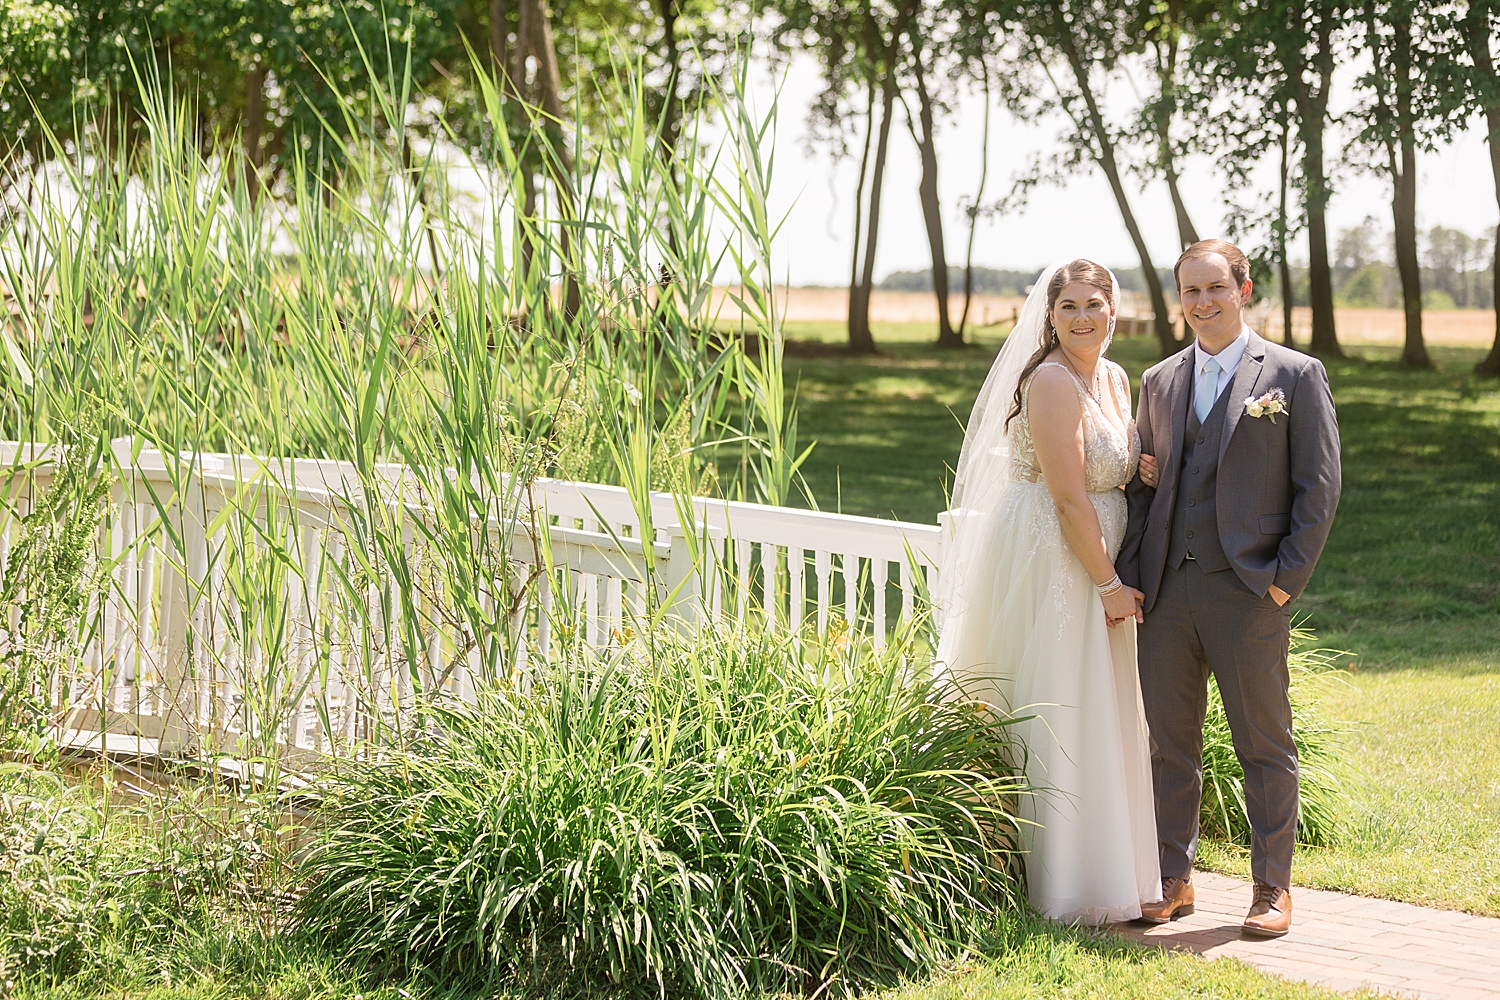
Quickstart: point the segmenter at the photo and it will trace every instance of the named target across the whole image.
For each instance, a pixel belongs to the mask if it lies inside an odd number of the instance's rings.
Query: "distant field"
[[[789,323],[837,323],[841,332],[847,317],[847,290],[840,288],[777,288],[778,305]],[[872,293],[871,306],[872,323],[911,323],[934,327],[937,322],[936,298],[931,293],[882,291]],[[976,295],[971,306],[970,322],[979,326],[1007,323],[1024,300],[1020,297]],[[724,301],[730,289],[716,289],[716,301],[723,303],[721,319],[731,321],[739,315],[732,302]],[[956,325],[963,309],[962,294],[950,297],[950,316]]]
[[[840,343],[846,338],[847,294],[845,289],[794,287],[780,290],[790,337]],[[879,342],[884,325],[886,338],[894,342],[916,342],[935,338],[937,314],[935,297],[929,293],[876,291],[871,299],[871,319]],[[1431,345],[1480,347],[1491,345],[1495,336],[1495,312],[1463,309],[1424,312],[1424,339]],[[1350,309],[1335,309],[1336,327],[1341,343],[1391,345],[1404,342],[1404,313],[1397,309]],[[970,311],[970,323],[980,338],[995,337],[1006,327],[1024,299],[1016,297],[975,296]],[[1282,328],[1279,304],[1272,302],[1252,306],[1250,322],[1263,335],[1280,340]],[[1293,311],[1293,331],[1297,341],[1305,343],[1311,334],[1311,310],[1301,306]],[[950,316],[956,325],[964,304],[961,294],[950,297]],[[1127,312],[1148,312],[1134,295],[1124,304]],[[737,314],[727,305],[722,317],[729,321]]]

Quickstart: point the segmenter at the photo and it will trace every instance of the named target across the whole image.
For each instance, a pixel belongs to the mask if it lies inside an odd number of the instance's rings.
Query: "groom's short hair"
[[[1243,251],[1228,241],[1220,239],[1206,239],[1193,243],[1183,251],[1174,266],[1174,277],[1180,290],[1180,269],[1184,262],[1196,259],[1201,259],[1213,254],[1218,254],[1224,257],[1228,263],[1237,285],[1242,286],[1249,277],[1250,269],[1249,260]]]

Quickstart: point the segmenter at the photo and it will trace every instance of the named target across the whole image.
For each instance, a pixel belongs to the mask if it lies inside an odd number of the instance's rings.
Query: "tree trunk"
[[[1095,156],[1107,177],[1125,225],[1138,254],[1154,312],[1154,325],[1163,356],[1168,356],[1183,345],[1173,333],[1161,283],[1135,218],[1122,182],[1112,142],[1092,91],[1086,68],[1077,50],[1067,25],[1062,25],[1058,37],[1085,103],[1096,147]]]
[[[522,0],[523,9],[528,6],[533,8],[529,22],[528,42],[531,54],[537,59],[537,74],[536,83],[538,102],[549,120],[548,125],[554,127],[563,123],[565,113],[561,101],[560,75],[549,15],[541,0]],[[565,144],[560,144],[554,151],[565,171],[572,172],[571,155]]]
[[[1280,151],[1279,196],[1276,238],[1276,252],[1282,298],[1283,344],[1288,347],[1295,348],[1293,325],[1294,296],[1288,251],[1288,198],[1289,176],[1289,126],[1284,110],[1281,118]]]
[[[1493,376],[1500,376],[1500,224],[1496,228],[1494,260],[1492,267],[1492,292],[1496,315],[1496,335],[1490,353],[1475,366],[1475,372],[1480,375]],[[1494,139],[1496,127],[1492,125],[1490,142],[1492,169],[1496,179],[1497,198],[1500,198],[1500,150],[1497,150]]]
[[[1422,294],[1416,230],[1416,169],[1415,128],[1413,120],[1411,66],[1411,22],[1409,12],[1394,19],[1393,60],[1396,96],[1396,116],[1400,161],[1398,168],[1392,155],[1394,190],[1393,204],[1395,247],[1398,270],[1402,280],[1405,315],[1405,342],[1402,358],[1403,365],[1429,368],[1431,363],[1426,350],[1422,330]]]
[[[883,180],[896,87],[894,67],[890,67],[882,82],[882,114],[877,141],[868,202],[869,207],[860,278],[850,298],[849,343],[851,351],[858,353],[873,353],[877,350],[870,327],[869,306],[873,284],[874,259],[877,246]]]
[[[261,147],[264,122],[264,89],[266,73],[262,64],[257,61],[245,75],[245,101],[243,142],[245,160],[244,169],[247,192],[251,204],[255,204],[260,192]]]
[[[1159,77],[1162,99],[1157,118],[1160,164],[1164,173],[1174,208],[1181,246],[1184,248],[1200,240],[1192,223],[1179,190],[1175,161],[1170,139],[1170,125],[1175,112],[1175,68],[1178,46],[1178,40],[1175,30],[1179,20],[1179,4],[1173,2],[1168,4],[1169,35],[1165,42],[1167,55],[1159,63]]]
[[[1309,176],[1307,213],[1308,219],[1310,296],[1312,323],[1309,350],[1315,354],[1336,357],[1343,356],[1335,331],[1331,270],[1329,262],[1326,214],[1326,184]],[[1320,153],[1306,152],[1304,162],[1304,174],[1308,171],[1308,160]],[[1315,204],[1313,191],[1319,190],[1322,204]]]
[[[526,47],[537,62],[536,86],[538,101],[545,118],[541,128],[548,139],[544,153],[544,168],[556,194],[560,218],[565,220],[573,218],[575,205],[572,184],[573,161],[562,128],[564,116],[560,92],[560,76],[549,15],[541,0],[521,0],[519,7],[526,25]],[[570,228],[565,224],[560,227],[558,239],[564,274],[564,316],[570,320],[581,310],[581,289],[578,277],[579,268],[573,257],[573,243]],[[524,72],[525,51],[521,45],[522,35],[518,32],[517,49],[522,52],[518,60]]]
[[[537,0],[519,0],[517,7],[517,20],[516,43],[512,53],[511,75],[514,92],[520,100],[524,101],[528,98],[527,59],[531,39],[534,33],[531,22],[537,11]]]
[[[508,70],[506,51],[507,29],[505,0],[490,0],[490,46],[492,58],[496,68],[503,72]]]
[[[665,87],[661,115],[660,132],[664,152],[669,154],[675,152],[677,145],[677,133],[679,126],[679,107],[677,97],[677,89],[680,70],[680,52],[675,28],[678,15],[678,0],[657,0],[663,25],[664,58],[669,72]]]
[[[897,83],[900,42],[915,11],[917,0],[908,0],[899,12],[888,43],[884,46],[881,84],[882,98],[882,113],[868,200],[868,217],[860,278],[851,292],[848,324],[850,349],[856,353],[874,353],[876,348],[869,322],[869,306],[873,283],[874,260],[877,244],[882,190]]]
[[[1325,15],[1319,20],[1317,67],[1320,82],[1315,94],[1309,92],[1301,63],[1293,63],[1299,96],[1300,128],[1304,148],[1303,169],[1306,186],[1306,208],[1308,221],[1310,288],[1312,319],[1310,350],[1316,354],[1335,357],[1344,356],[1336,337],[1331,269],[1329,263],[1326,210],[1330,195],[1324,166],[1323,149],[1324,127],[1327,116],[1327,103],[1333,68],[1330,19]]]
[[[1166,177],[1169,190],[1174,207],[1181,245],[1185,248],[1190,245],[1199,241],[1199,237],[1196,230],[1191,221],[1178,187],[1178,176],[1174,167],[1169,167]]]
[[[1402,168],[1396,180],[1393,202],[1395,253],[1402,286],[1405,317],[1405,341],[1402,357],[1404,366],[1431,367],[1425,346],[1422,329],[1422,293],[1416,235],[1416,186],[1414,149],[1408,149],[1408,140],[1402,139]]]
[[[866,133],[863,145],[854,203],[855,211],[853,249],[851,255],[851,267],[849,283],[848,315],[852,317],[855,312],[855,303],[861,271],[861,240],[863,233],[864,192],[872,140],[876,128],[875,115],[875,82],[872,75],[867,78],[866,99]]]
[[[1500,87],[1490,49],[1490,38],[1486,5],[1470,4],[1469,16],[1464,21],[1465,34],[1473,63],[1485,86],[1484,91],[1489,94],[1500,94]],[[1496,316],[1496,335],[1491,351],[1475,368],[1476,374],[1500,376],[1500,226],[1497,226],[1493,255],[1493,304]],[[1497,204],[1500,204],[1500,102],[1484,104],[1484,112],[1488,128],[1487,141]]]
[[[937,345],[941,347],[963,347],[962,337],[954,332],[949,314],[949,281],[938,189],[938,163],[935,149],[934,120],[931,98],[925,84],[918,30],[914,21],[909,30],[912,46],[914,77],[919,99],[921,133],[918,139],[922,169],[919,185],[919,195],[930,249],[933,288],[937,303],[939,327]]]
[[[990,109],[991,97],[987,65],[981,62],[982,82],[985,105],[985,112],[981,146],[981,168],[979,182],[969,216],[969,229],[966,252],[964,280],[964,303],[957,334],[961,341],[965,334],[973,296],[973,253],[979,210],[986,184],[990,128]]]
[[[520,224],[520,272],[524,281],[530,281],[537,251],[537,235],[534,230],[536,211],[536,181],[533,163],[534,152],[523,147],[519,152],[518,167],[522,175],[524,197]],[[517,5],[517,27],[514,45],[510,52],[511,62],[507,73],[509,94],[519,104],[526,104],[530,90],[527,77],[527,60],[532,19],[535,3],[521,0]]]

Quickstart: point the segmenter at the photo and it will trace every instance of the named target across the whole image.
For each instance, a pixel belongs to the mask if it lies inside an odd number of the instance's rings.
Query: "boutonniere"
[[[1278,414],[1290,413],[1284,392],[1279,388],[1274,388],[1257,398],[1253,397],[1245,399],[1245,413],[1253,418],[1268,417],[1274,425]]]

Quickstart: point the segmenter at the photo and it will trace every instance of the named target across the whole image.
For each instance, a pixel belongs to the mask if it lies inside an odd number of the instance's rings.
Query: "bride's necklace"
[[[1097,369],[1091,386],[1064,351],[1063,353],[1064,361],[1085,388],[1091,398],[1102,408],[1102,392],[1098,391],[1099,380]]]

